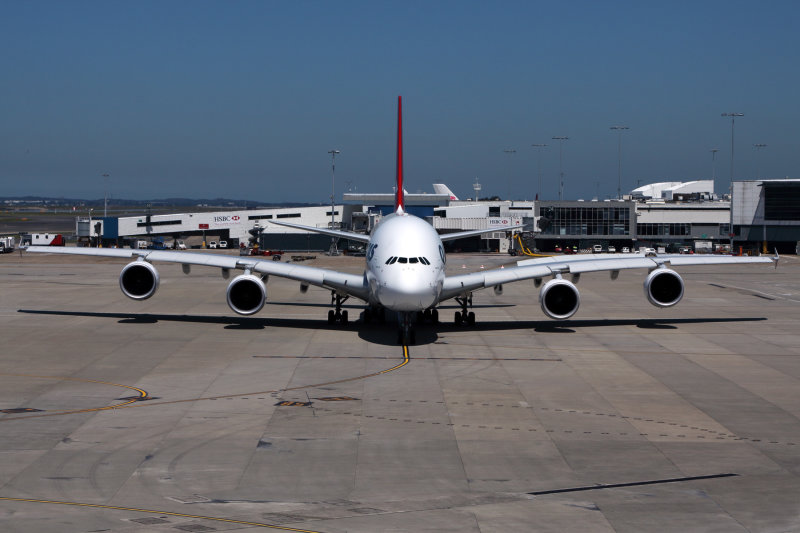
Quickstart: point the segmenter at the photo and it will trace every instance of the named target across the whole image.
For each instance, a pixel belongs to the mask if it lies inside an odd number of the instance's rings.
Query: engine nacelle
[[[256,313],[262,309],[267,297],[266,287],[260,277],[250,274],[243,274],[233,279],[229,285],[227,291],[227,302],[230,308],[235,312],[242,315],[251,315]]]
[[[572,282],[561,278],[557,278],[551,280],[544,284],[539,294],[539,299],[542,310],[549,317],[557,320],[561,320],[569,318],[577,312],[580,304],[580,295],[578,290]]]
[[[155,267],[151,264],[145,261],[134,261],[123,268],[120,274],[119,281],[120,287],[123,293],[130,298],[137,300],[143,300],[149,298],[156,292],[160,280],[159,275]]]
[[[644,291],[647,298],[652,305],[660,307],[669,307],[676,304],[682,299],[684,292],[684,282],[678,273],[672,270],[665,268],[659,268],[652,271],[644,281]]]

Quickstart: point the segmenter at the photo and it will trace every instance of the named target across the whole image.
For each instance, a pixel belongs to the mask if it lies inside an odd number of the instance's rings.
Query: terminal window
[[[630,235],[630,209],[614,207],[548,207],[541,209],[541,215],[545,220],[545,224],[539,223],[544,235],[573,235],[580,236],[587,235],[620,236]]]
[[[764,191],[765,203],[765,220],[781,220],[800,221],[800,184],[796,183],[778,184],[769,184],[765,183]]]

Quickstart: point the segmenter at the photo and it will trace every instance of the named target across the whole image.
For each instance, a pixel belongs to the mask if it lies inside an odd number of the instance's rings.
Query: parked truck
[[[38,233],[40,234],[34,233],[26,236],[25,241],[34,246],[65,246],[65,240],[62,234]]]
[[[10,253],[14,251],[15,247],[15,236],[4,236],[0,238],[0,253]]]

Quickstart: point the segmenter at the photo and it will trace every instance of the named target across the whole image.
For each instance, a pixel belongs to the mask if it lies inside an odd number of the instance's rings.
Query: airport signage
[[[503,218],[497,217],[491,217],[488,221],[488,228],[497,228],[512,227],[513,223],[512,219],[508,217]]]
[[[236,215],[219,215],[213,217],[213,221],[215,225],[231,225],[238,224],[240,220],[240,216]]]
[[[209,224],[202,224],[202,223],[198,225],[199,230],[200,229],[209,229]]]

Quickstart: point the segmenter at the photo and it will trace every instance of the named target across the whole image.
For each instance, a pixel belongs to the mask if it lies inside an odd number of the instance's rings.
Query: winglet
[[[775,248],[775,254],[771,259],[774,261],[775,269],[777,269],[780,257],[778,253],[777,248]]]
[[[398,108],[397,131],[397,152],[396,175],[396,187],[395,210],[397,214],[404,214],[404,200],[403,177],[403,160],[402,137],[402,97],[398,95]]]

